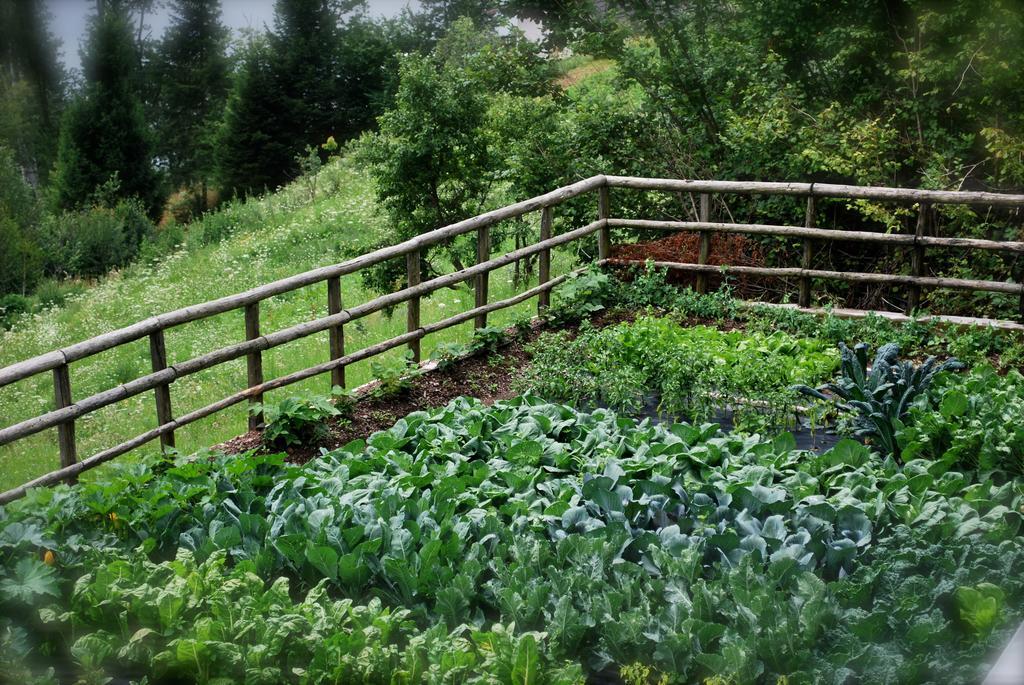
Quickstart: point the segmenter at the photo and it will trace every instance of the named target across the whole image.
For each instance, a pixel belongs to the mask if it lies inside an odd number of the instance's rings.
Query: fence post
[[[812,279],[806,276],[802,276],[799,281],[799,307],[810,307],[811,303],[811,295]],[[801,268],[807,270],[811,269],[812,265],[814,243],[810,237],[803,240],[803,248],[801,264]],[[807,199],[805,222],[805,228],[811,228],[815,227],[816,217],[816,200],[813,195],[809,195]]]
[[[924,268],[925,248],[916,241],[925,235],[929,219],[930,203],[921,202],[919,209],[915,232],[915,242],[911,254],[911,274],[915,277],[924,276]],[[905,313],[909,315],[918,308],[920,301],[921,289],[919,285],[913,284],[909,286],[907,303]]]
[[[328,303],[328,315],[334,315],[342,312],[342,302],[340,277],[336,276],[327,279]],[[345,354],[344,335],[343,324],[329,328],[329,356],[331,360],[342,358]],[[344,388],[346,383],[345,366],[338,366],[331,369],[331,387],[338,386]]]
[[[62,468],[70,466],[77,462],[77,458],[74,421],[73,419],[57,425],[58,440],[60,459]],[[58,409],[72,406],[69,365],[63,364],[53,369],[55,406]],[[77,478],[68,478],[69,483],[77,483]]]
[[[164,330],[160,329],[149,335],[151,362],[152,372],[158,372],[167,368],[167,360]],[[161,384],[154,389],[156,404],[156,413],[158,427],[173,422],[169,384]],[[165,454],[168,448],[174,448],[175,444],[174,432],[173,430],[160,434],[160,443]]]
[[[490,233],[489,226],[482,226],[477,229],[477,256],[476,263],[479,264],[488,261],[490,253]],[[475,307],[481,307],[487,305],[488,297],[489,272],[485,272],[476,275],[475,288]],[[474,328],[479,329],[487,326],[487,316],[485,312],[475,317]]]
[[[259,349],[246,354],[247,368],[247,388],[263,384],[262,353]],[[244,310],[245,318],[245,332],[247,341],[254,340],[260,337],[260,316],[259,301],[246,305]],[[262,413],[255,413],[251,411],[252,407],[263,402],[263,395],[262,393],[248,397],[250,412],[248,419],[249,430],[259,430],[263,418]]]
[[[704,265],[707,264],[710,254],[711,242],[711,232],[706,230],[699,231],[699,241],[698,264]],[[700,221],[705,223],[710,222],[710,195],[706,193],[700,194]],[[708,280],[708,275],[702,272],[697,274],[696,283],[697,292],[703,294],[707,292]]]
[[[551,254],[550,249],[544,249],[539,253],[538,262],[538,267],[539,273],[538,284],[546,284],[550,279],[550,262]],[[552,208],[549,206],[542,208],[540,228],[540,242],[550,239],[552,227]],[[538,296],[538,315],[550,306],[550,290],[544,290]]]
[[[407,282],[409,287],[419,285],[421,273],[420,266],[420,253],[417,249],[406,254]],[[408,300],[407,305],[407,332],[411,333],[420,328],[420,297],[415,297]],[[408,342],[408,347],[412,354],[414,362],[419,363],[421,358],[421,340],[417,338]]]
[[[611,256],[611,239],[610,230],[606,225],[598,230],[598,257],[600,260],[609,259]],[[607,220],[610,215],[610,189],[606,186],[602,186],[598,188],[598,220],[602,219]]]

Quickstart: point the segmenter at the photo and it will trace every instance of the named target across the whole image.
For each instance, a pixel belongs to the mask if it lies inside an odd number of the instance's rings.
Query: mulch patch
[[[687,263],[698,263],[700,236],[695,232],[679,232],[656,240],[612,246],[612,258],[642,263],[648,260]],[[765,258],[760,245],[741,234],[720,233],[712,235],[708,264],[718,266],[765,266]],[[747,298],[760,297],[777,286],[768,278],[730,275],[729,280],[736,296]],[[695,287],[697,273],[670,269],[666,276],[667,282],[681,286]],[[716,274],[708,274],[709,290],[715,290],[723,283],[723,276]]]

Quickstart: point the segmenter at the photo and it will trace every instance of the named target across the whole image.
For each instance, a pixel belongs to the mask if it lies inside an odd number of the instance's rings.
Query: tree
[[[153,144],[136,90],[138,70],[138,57],[134,45],[131,28],[124,13],[115,6],[103,8],[92,20],[87,50],[83,52],[83,65],[86,81],[83,91],[68,109],[62,121],[53,191],[56,205],[63,209],[79,208],[90,203],[97,188],[116,176],[119,181],[119,197],[139,197],[152,217],[158,213],[162,203],[160,178],[154,165]]]
[[[45,182],[55,157],[59,118],[63,105],[66,76],[59,62],[57,51],[59,43],[47,29],[47,17],[42,3],[25,0],[12,0],[0,4],[0,110],[0,141],[14,151],[16,161],[32,184],[37,185]]]
[[[35,227],[38,217],[36,202],[31,190],[25,182],[12,151],[0,145],[0,295],[15,293],[23,295],[35,284],[42,270],[42,256],[36,240]]]
[[[357,13],[341,23],[340,16],[360,3],[338,3],[327,0],[277,0],[274,29],[266,39],[255,39],[247,48],[236,73],[219,140],[218,163],[220,180],[228,193],[245,193],[275,188],[295,178],[299,171],[295,157],[308,146],[319,147],[330,135],[342,142],[370,126],[389,98],[392,83],[386,66],[393,62],[393,46],[386,25],[370,22]]]
[[[407,239],[476,214],[482,210],[495,176],[485,126],[488,103],[485,91],[457,68],[446,68],[427,57],[411,55],[403,59],[400,68],[400,84],[393,108],[379,118],[380,132],[366,140],[363,150],[377,184],[377,197],[390,216],[394,232],[387,242]],[[399,273],[383,270],[367,275],[367,284],[384,291],[393,284]],[[457,241],[445,246],[445,252],[457,269],[461,269],[468,247]],[[431,263],[424,254],[425,266]]]
[[[339,18],[331,0],[278,0],[275,7],[275,30],[269,36],[277,79],[285,104],[285,116],[275,124],[281,138],[293,141],[293,155],[303,149],[306,144],[322,143],[329,135],[333,135],[341,106],[340,95],[340,73],[338,61],[340,44]]]
[[[288,179],[288,171],[294,163],[296,141],[281,136],[274,124],[287,116],[286,99],[280,88],[269,45],[265,39],[255,36],[249,43],[242,54],[225,110],[223,123],[219,131],[217,145],[217,177],[223,192],[233,196],[274,189]]]
[[[229,63],[226,54],[228,31],[220,22],[220,0],[174,0],[172,8],[173,19],[159,47],[155,71],[160,81],[158,154],[167,161],[170,181],[178,188],[185,187],[192,189],[197,199],[197,209],[202,212],[206,206],[206,189],[215,169],[214,149],[216,129],[222,116],[230,82]]]
[[[429,50],[441,39],[445,36],[457,20],[464,17],[471,19],[477,25],[492,29],[497,26],[500,16],[499,10],[501,3],[497,0],[419,0],[419,11],[406,15],[405,19],[416,36],[422,48]]]

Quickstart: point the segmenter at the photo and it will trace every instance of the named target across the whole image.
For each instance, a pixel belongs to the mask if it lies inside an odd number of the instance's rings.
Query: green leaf
[[[23,557],[16,564],[12,575],[0,580],[0,594],[5,598],[31,605],[36,599],[46,595],[59,598],[58,579],[56,571],[51,567],[34,558],[28,557]]]
[[[338,574],[341,582],[350,587],[361,587],[369,580],[371,573],[361,554],[354,552],[340,556],[338,563]]]
[[[514,464],[529,466],[534,466],[539,465],[543,452],[543,447],[539,442],[533,441],[521,441],[513,443],[507,450],[505,457],[508,461]]]
[[[623,507],[622,498],[614,489],[614,480],[605,476],[601,476],[592,479],[585,483],[582,489],[583,495],[600,506],[602,510],[610,512],[623,512]]]
[[[966,413],[969,407],[969,399],[967,395],[960,390],[952,389],[944,394],[939,408],[942,416],[947,419],[962,416]]]
[[[786,539],[787,535],[787,531],[784,519],[781,515],[774,515],[765,519],[761,531],[761,535],[765,538],[771,540],[782,541]]]
[[[987,635],[998,623],[1001,616],[1001,609],[1006,595],[999,587],[989,583],[983,583],[973,587],[962,586],[957,588],[955,595],[961,619],[978,635]]]
[[[871,453],[867,447],[859,442],[848,438],[845,438],[841,440],[826,453],[829,465],[845,465],[855,467],[863,466],[869,462]]]
[[[333,548],[325,546],[316,546],[310,545],[306,550],[306,560],[325,577],[334,580],[337,578],[338,568],[338,554]]]
[[[536,641],[532,634],[525,634],[519,638],[515,651],[514,664],[511,676],[511,682],[517,685],[534,685],[539,682],[538,675],[540,668],[540,659]]]

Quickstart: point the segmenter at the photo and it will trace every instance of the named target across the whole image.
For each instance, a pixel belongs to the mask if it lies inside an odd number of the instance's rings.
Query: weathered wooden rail
[[[176,430],[241,402],[260,403],[265,392],[330,372],[332,385],[345,385],[345,366],[406,344],[418,360],[422,337],[473,319],[477,328],[485,326],[488,313],[537,297],[539,309],[548,306],[550,291],[567,277],[550,277],[550,249],[596,234],[598,263],[612,264],[612,228],[697,231],[700,235],[698,263],[656,262],[658,266],[696,272],[698,290],[707,289],[707,276],[724,268],[707,264],[714,233],[742,233],[803,239],[803,259],[800,267],[728,267],[731,273],[799,279],[801,306],[809,306],[813,278],[908,285],[911,307],[916,307],[921,288],[951,288],[1019,295],[1024,317],[1024,288],[1018,283],[925,276],[925,248],[950,248],[1024,253],[1024,243],[927,236],[932,206],[947,203],[1024,208],[1024,195],[861,187],[826,184],[705,181],[595,176],[537,197],[468,219],[341,263],[316,269],[233,295],[154,316],[134,324],[0,369],[0,387],[43,373],[53,372],[55,410],[0,429],[0,446],[56,427],[61,468],[0,495],[0,504],[23,496],[29,488],[75,479],[82,472],[159,438],[162,447],[173,447]],[[75,420],[89,413],[153,389],[157,421],[154,429],[79,461],[75,438]],[[920,205],[914,234],[889,234],[815,228],[817,198],[862,199]],[[72,400],[71,363],[148,336],[153,372],[81,400]],[[911,275],[825,271],[810,268],[816,241],[843,240],[880,243],[913,250]],[[799,196],[808,200],[804,227],[711,222],[712,193]],[[238,309],[244,310],[246,340],[188,360],[168,365],[164,335],[167,329]],[[181,378],[241,357],[247,359],[246,389],[191,412],[174,418],[170,386]],[[700,194],[700,222],[621,219],[611,217],[611,191],[615,188]],[[329,315],[266,334],[260,331],[260,303],[270,297],[325,282]],[[407,265],[407,287],[346,309],[341,297],[340,277],[403,255]],[[324,331],[330,333],[326,362],[270,380],[264,380],[261,352]],[[345,351],[344,324],[404,302],[408,304],[406,333],[351,353]],[[420,282],[420,255],[423,249],[475,231],[478,249],[474,266]],[[433,291],[467,281],[474,282],[475,307],[433,324],[421,325],[419,300]],[[488,273],[533,255],[538,255],[538,285],[508,299],[488,303]],[[540,241],[497,257],[491,257],[490,227],[496,223],[541,210]],[[598,193],[596,221],[552,237],[553,207],[591,191]],[[260,416],[250,415],[250,428],[258,427]]]

